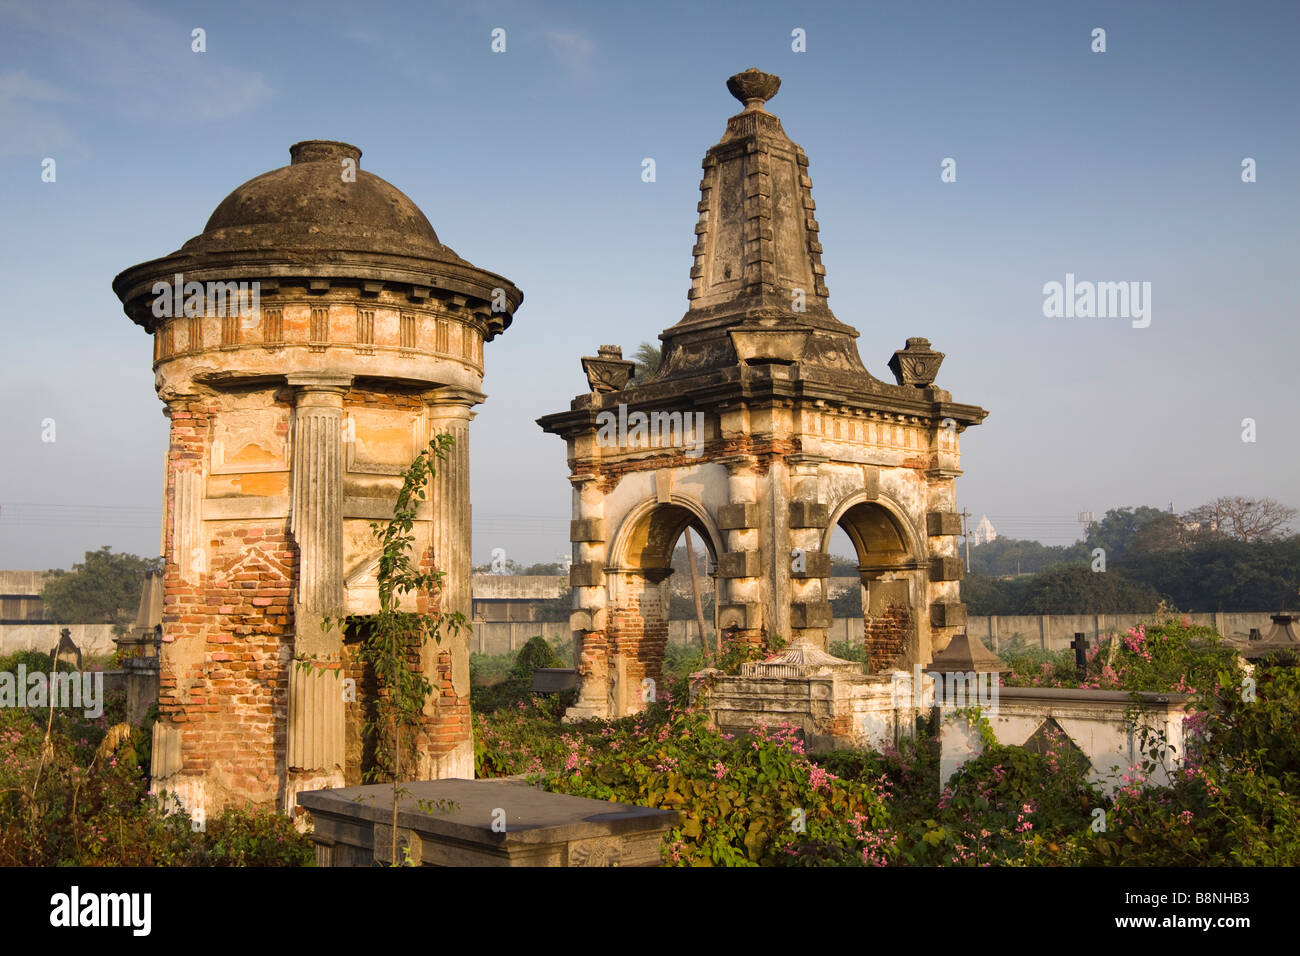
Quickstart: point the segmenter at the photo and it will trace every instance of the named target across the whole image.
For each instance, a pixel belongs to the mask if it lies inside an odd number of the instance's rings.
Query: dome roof
[[[214,210],[202,234],[186,242],[181,251],[191,253],[278,250],[380,253],[458,262],[462,260],[440,242],[429,221],[413,201],[390,183],[360,168],[361,150],[351,144],[311,139],[290,146],[291,164],[253,178],[230,193]]]
[[[312,292],[328,289],[332,283],[361,288],[364,295],[405,294],[415,303],[446,297],[451,310],[466,309],[487,318],[489,339],[509,326],[524,294],[506,278],[471,264],[441,242],[428,220],[412,200],[388,182],[359,168],[361,149],[338,141],[308,140],[290,146],[291,164],[255,177],[231,192],[213,211],[203,231],[171,254],[124,269],[112,283],[127,315],[151,333],[159,327],[159,316],[152,314],[157,285],[186,281],[257,281],[269,291],[310,281]]]

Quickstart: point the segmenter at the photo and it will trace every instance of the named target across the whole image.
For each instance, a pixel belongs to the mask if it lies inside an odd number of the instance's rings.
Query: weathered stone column
[[[574,664],[581,678],[579,700],[566,712],[565,721],[593,717],[607,717],[611,714],[608,689],[610,683],[609,612],[605,573],[608,557],[604,516],[604,498],[594,475],[570,475],[574,517],[571,522],[570,537],[574,551],[570,580],[575,596],[575,605],[569,618],[574,644]],[[584,444],[595,444],[589,435]]]
[[[428,400],[429,440],[446,433],[455,440],[442,459],[435,461],[429,497],[431,503],[429,540],[434,566],[442,574],[440,590],[436,596],[438,613],[460,612],[465,618],[465,625],[455,636],[444,631],[440,641],[429,641],[422,650],[426,670],[435,693],[425,710],[428,736],[422,745],[418,775],[422,779],[474,776],[474,750],[469,708],[470,687],[469,672],[471,597],[471,551],[472,528],[470,494],[469,424],[474,416],[471,407],[485,399],[480,392],[456,388],[440,390]]]
[[[440,609],[444,612],[460,612],[468,620],[471,615],[471,555],[467,544],[471,539],[471,511],[469,477],[469,422],[474,418],[471,406],[484,396],[456,390],[441,395],[429,404],[429,440],[440,434],[450,434],[455,443],[447,450],[445,459],[434,462],[435,473],[430,496],[432,504],[432,546],[437,569],[443,573]],[[468,687],[467,671],[461,676]]]
[[[291,503],[291,531],[299,552],[296,585],[294,661],[290,663],[286,765],[285,806],[291,809],[297,791],[343,785],[344,751],[343,687],[339,675],[342,629],[324,630],[323,618],[341,615],[344,599],[342,418],[344,392],[351,382],[351,375],[290,375],[287,382],[297,389],[293,431]],[[296,662],[304,657],[312,662],[305,669]]]
[[[319,631],[319,617],[341,613],[344,593],[343,551],[342,425],[344,392],[352,376],[329,376],[289,375],[288,383],[298,389],[294,418],[292,473],[291,528],[299,553],[297,590],[298,618],[298,643],[316,644],[316,634],[304,633],[304,622]],[[327,643],[338,644],[337,637]]]
[[[828,507],[819,502],[819,459],[793,456],[789,459],[792,494],[789,509],[788,567],[790,572],[790,642],[806,641],[824,650],[828,650],[828,630],[831,625],[831,611],[826,592],[826,580],[829,575],[830,557],[821,550],[829,521]]]
[[[760,532],[761,522],[758,499],[758,482],[754,461],[745,454],[722,459],[728,473],[728,503],[719,509],[718,525],[723,537],[723,551],[718,557],[718,576],[721,582],[715,598],[719,609],[718,625],[721,631],[731,631],[738,639],[761,643],[763,622],[760,557]]]

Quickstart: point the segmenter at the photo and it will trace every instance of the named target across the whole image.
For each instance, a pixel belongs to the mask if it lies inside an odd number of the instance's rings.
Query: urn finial
[[[780,77],[751,68],[731,76],[727,82],[727,87],[731,94],[743,103],[747,111],[755,110],[764,112],[764,103],[776,95],[779,90],[781,82]]]

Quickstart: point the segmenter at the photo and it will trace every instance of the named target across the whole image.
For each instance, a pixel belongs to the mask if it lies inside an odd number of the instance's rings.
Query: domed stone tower
[[[159,720],[155,726],[152,773],[155,790],[176,792],[187,808],[211,813],[243,801],[292,809],[301,790],[362,782],[364,706],[374,683],[360,666],[350,637],[322,627],[323,617],[377,612],[377,549],[369,523],[390,516],[402,474],[434,435],[449,433],[456,442],[438,471],[414,530],[418,559],[444,573],[442,591],[419,599],[470,614],[470,524],[468,426],[482,395],[483,345],[508,328],[523,295],[510,281],[463,260],[443,243],[415,203],[386,181],[359,168],[361,150],[344,143],[311,140],[290,147],[291,164],[251,179],[219,204],[202,233],[170,255],[132,267],[113,280],[127,315],[154,337],[155,386],[172,426],[166,469],[162,550],[166,560]],[[422,778],[474,775],[469,712],[468,634],[426,648],[424,666],[435,690],[419,745]],[[292,666],[303,657],[316,660],[313,669]]]

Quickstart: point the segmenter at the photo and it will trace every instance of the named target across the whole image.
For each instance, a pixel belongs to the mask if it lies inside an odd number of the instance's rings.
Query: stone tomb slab
[[[451,779],[400,783],[397,824],[399,859],[408,847],[412,863],[427,866],[658,866],[661,862],[659,848],[663,836],[678,820],[675,812],[546,792],[517,778],[477,780]],[[312,813],[318,866],[372,866],[392,863],[392,785],[378,784],[299,793],[298,804]]]

